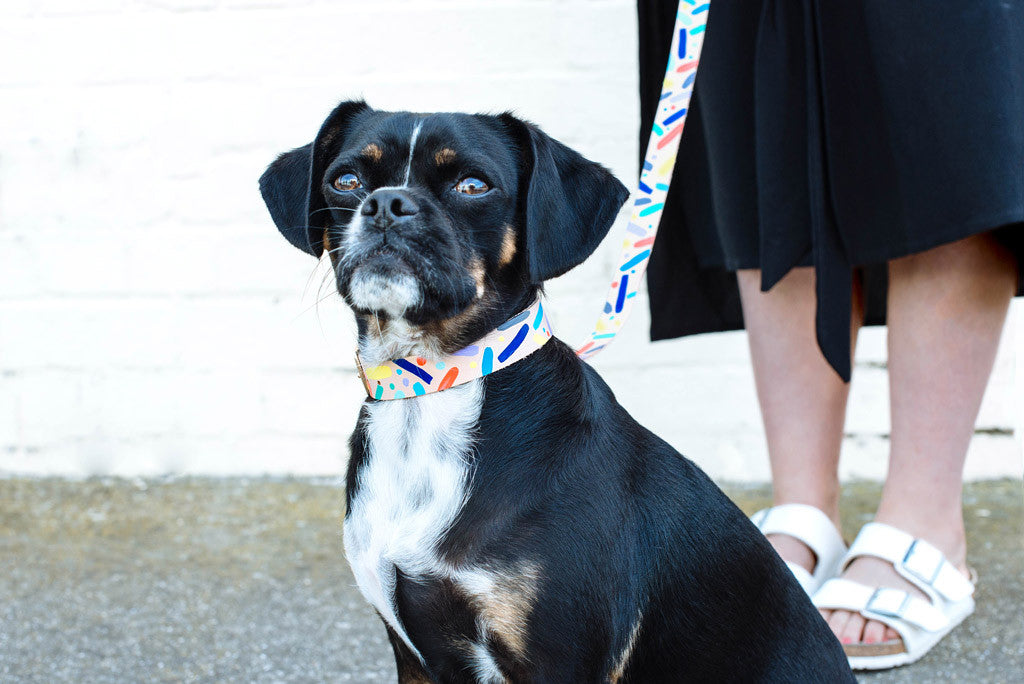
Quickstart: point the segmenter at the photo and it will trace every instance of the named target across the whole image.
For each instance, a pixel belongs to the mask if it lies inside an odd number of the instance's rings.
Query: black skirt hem
[[[927,251],[931,249],[977,235],[995,231],[1017,224],[1024,224],[1024,205],[1012,210],[991,215],[957,225],[955,229],[930,233],[920,239],[906,242],[895,250],[891,246],[871,252],[858,254],[851,262],[852,266],[857,267],[880,264],[896,259]],[[702,269],[720,268],[729,271],[761,269],[760,259],[755,255],[727,256],[720,263],[712,262],[700,263]],[[801,263],[793,267],[813,267],[813,263]],[[1018,258],[1023,258],[1024,254],[1017,254]]]
[[[945,231],[938,231],[921,236],[921,239],[908,241],[898,248],[893,249],[889,245],[887,249],[858,254],[856,259],[852,261],[854,266],[862,266],[882,263],[927,251],[931,249],[977,235],[995,231],[1019,223],[1024,223],[1024,205],[1014,209],[959,224],[953,229]],[[1019,259],[1023,255],[1017,255]]]
[[[991,215],[985,219],[959,224],[955,230],[929,235],[924,239],[905,244],[901,250],[890,250],[858,259],[855,269],[868,268],[876,271],[868,286],[874,291],[871,304],[866,308],[863,326],[885,325],[887,317],[885,307],[887,280],[877,269],[889,261],[918,253],[973,236],[991,232],[1012,251],[1018,263],[1018,282],[1015,296],[1024,296],[1024,206],[1012,210]],[[722,311],[722,315],[713,322],[705,320],[699,325],[671,319],[664,315],[652,317],[649,332],[651,341],[660,341],[695,335],[741,330],[745,328],[739,306],[734,305]],[[734,272],[743,269],[761,269],[757,259],[742,262],[753,266],[709,265],[701,265],[699,269],[707,273]],[[793,268],[810,267],[814,265],[801,263]],[[1019,229],[1012,231],[1013,239],[1009,239],[1012,229],[1019,225]],[[732,258],[726,262],[736,262]]]

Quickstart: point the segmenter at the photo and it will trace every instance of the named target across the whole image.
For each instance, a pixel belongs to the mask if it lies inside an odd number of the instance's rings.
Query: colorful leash
[[[640,287],[649,259],[661,218],[693,89],[710,3],[693,0],[680,0],[676,18],[673,39],[660,98],[647,148],[623,248],[617,279],[612,282],[603,310],[588,341],[576,351],[579,358],[588,359],[613,341],[627,319]]]

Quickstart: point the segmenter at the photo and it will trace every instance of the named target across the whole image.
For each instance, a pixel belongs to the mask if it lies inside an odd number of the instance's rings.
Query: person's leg
[[[839,517],[839,487],[837,469],[849,387],[826,362],[817,344],[815,332],[816,293],[814,271],[810,268],[795,268],[766,293],[760,290],[761,273],[757,270],[738,270],[737,274],[745,324],[747,330],[756,385],[766,436],[772,472],[774,504],[795,503],[809,504],[823,510],[838,527]],[[783,558],[813,570],[815,557],[804,544],[786,535],[769,535],[769,540]],[[863,317],[859,281],[855,279],[851,332],[854,342]]]
[[[889,262],[888,345],[892,427],[890,465],[876,519],[934,543],[955,565],[965,570],[966,546],[961,505],[962,471],[980,403],[990,375],[1009,304],[1015,289],[1017,269],[1013,256],[989,235],[976,236]],[[896,633],[875,621],[866,621],[860,615],[837,610],[825,616],[843,643],[872,642],[898,638]],[[843,576],[870,586],[884,585],[916,590],[898,576],[890,565],[872,557],[855,560]]]

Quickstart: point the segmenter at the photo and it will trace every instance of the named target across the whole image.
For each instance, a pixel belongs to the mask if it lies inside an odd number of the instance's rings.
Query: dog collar
[[[525,358],[543,346],[552,336],[551,328],[539,297],[530,307],[507,320],[482,338],[458,351],[438,359],[427,359],[415,356],[396,359],[364,369],[357,351],[356,362],[359,375],[369,397],[375,400],[400,399],[438,392],[483,377]]]

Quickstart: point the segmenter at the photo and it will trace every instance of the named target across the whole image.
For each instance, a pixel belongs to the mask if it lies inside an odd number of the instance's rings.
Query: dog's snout
[[[419,211],[419,207],[415,200],[405,191],[398,189],[379,189],[370,194],[362,204],[361,212],[364,216],[373,218],[379,221],[395,222],[416,215]]]

